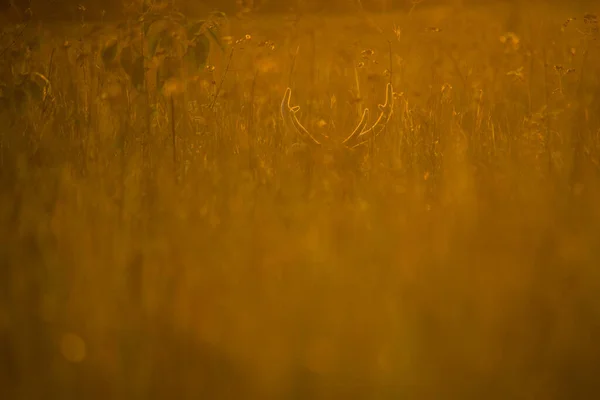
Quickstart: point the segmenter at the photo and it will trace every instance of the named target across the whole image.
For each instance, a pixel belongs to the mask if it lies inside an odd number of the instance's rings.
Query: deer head
[[[365,109],[359,122],[356,127],[349,136],[339,144],[334,142],[327,136],[321,133],[314,134],[308,131],[298,119],[299,106],[291,106],[291,100],[292,90],[287,87],[281,105],[281,115],[287,128],[297,133],[303,141],[312,146],[319,147],[325,146],[337,148],[341,146],[342,148],[353,149],[359,148],[378,135],[385,129],[386,125],[390,119],[393,111],[393,89],[391,83],[387,83],[386,92],[385,103],[378,106],[380,112],[376,121],[371,125],[369,125],[369,110]]]

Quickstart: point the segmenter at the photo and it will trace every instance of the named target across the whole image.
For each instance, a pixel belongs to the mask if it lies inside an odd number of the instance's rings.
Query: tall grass
[[[0,390],[4,399],[64,398],[91,399],[152,398],[413,399],[591,399],[598,390],[600,297],[600,66],[597,19],[539,7],[522,8],[518,18],[501,8],[454,11],[417,7],[408,14],[289,19],[278,15],[229,23],[230,46],[222,51],[213,44],[207,66],[190,81],[172,80],[159,91],[152,83],[152,66],[137,89],[122,67],[102,64],[101,48],[118,30],[106,23],[91,36],[92,26],[30,26],[12,43],[18,31],[5,34],[7,56],[2,60],[0,132]],[[312,150],[297,151],[299,136],[283,128],[278,106],[286,87],[292,86],[306,128],[341,139],[351,131],[365,106],[375,111],[390,78],[397,93],[393,118],[352,169]]]

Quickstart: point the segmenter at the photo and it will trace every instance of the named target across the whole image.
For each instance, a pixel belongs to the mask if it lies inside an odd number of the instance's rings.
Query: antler
[[[378,106],[380,113],[375,123],[371,127],[364,129],[366,122],[364,122],[363,127],[359,132],[358,128],[347,138],[342,143],[351,148],[355,148],[367,143],[370,139],[374,138],[382,132],[385,128],[390,119],[393,112],[393,105],[394,101],[392,84],[388,83],[386,87],[386,95],[384,104],[379,104]],[[368,113],[368,109],[365,109],[363,113],[363,119],[360,120],[363,124],[363,120]]]
[[[385,103],[379,105],[380,114],[374,124],[366,129],[369,118],[369,111],[366,107],[358,124],[351,134],[341,143],[348,148],[356,148],[368,142],[368,140],[373,138],[383,131],[392,114],[393,108],[393,89],[391,83],[388,83],[386,89],[386,96]],[[300,107],[291,105],[291,89],[287,87],[281,105],[281,116],[288,127],[293,129],[300,135],[303,140],[311,142],[312,144],[320,146],[330,138],[320,133],[320,139],[318,139],[307,130],[301,123],[296,115]]]
[[[291,106],[291,88],[287,88],[284,95],[281,105],[281,115],[284,121],[289,128],[293,128],[297,133],[299,133],[303,140],[311,142],[316,145],[321,145],[321,141],[317,140],[313,135],[309,133],[307,129],[301,124],[296,115],[296,113],[300,110],[300,106]],[[325,140],[326,136],[322,135]]]

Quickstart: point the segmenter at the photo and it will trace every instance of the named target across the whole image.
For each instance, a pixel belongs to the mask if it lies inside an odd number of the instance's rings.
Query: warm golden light
[[[437,0],[152,0],[4,1],[0,3],[0,399],[128,399],[346,400],[351,399],[596,399],[600,391],[600,69],[599,1]]]

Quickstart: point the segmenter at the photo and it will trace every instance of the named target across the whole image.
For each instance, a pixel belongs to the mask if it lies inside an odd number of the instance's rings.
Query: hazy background
[[[414,2],[410,0],[201,0],[192,1],[186,0],[171,0],[167,2],[182,10],[199,16],[208,11],[218,10],[232,15],[243,10],[255,13],[284,12],[322,12],[351,13],[360,10],[375,12],[406,11],[411,8]],[[88,18],[97,19],[105,11],[105,18],[121,18],[133,9],[142,8],[144,0],[106,0],[102,1],[84,0],[79,1],[69,0],[0,0],[0,11],[11,14],[11,17],[17,18],[16,14],[23,14],[27,8],[31,8],[37,18],[67,20],[77,18],[78,14],[77,10],[79,5],[83,5],[88,11]],[[572,9],[578,9],[582,11],[596,4],[595,0],[574,0],[566,2],[559,0],[442,0],[425,0],[417,3],[422,7],[443,5],[473,7],[502,4],[521,6],[535,4],[541,7],[546,6],[567,5]],[[145,4],[152,4],[153,0],[147,0]]]
[[[295,2],[292,12],[266,13],[288,3],[272,1],[249,11],[231,2],[178,4],[195,18],[187,20],[168,7],[125,7],[128,3],[33,1],[31,15],[7,9],[0,39],[0,399],[457,399],[592,399],[600,397],[600,97],[599,19],[580,2],[478,2],[478,6],[394,2],[395,12],[373,12],[384,6],[364,1],[366,12],[341,2],[330,8],[348,12],[306,12],[334,2]],[[336,146],[354,127],[367,106],[373,122],[389,81],[394,84],[394,112],[384,132],[360,152]],[[281,98],[289,86],[302,125],[332,138],[331,147],[313,146],[282,123]],[[208,13],[216,8],[227,11],[228,18]],[[199,30],[196,18],[209,19]]]

